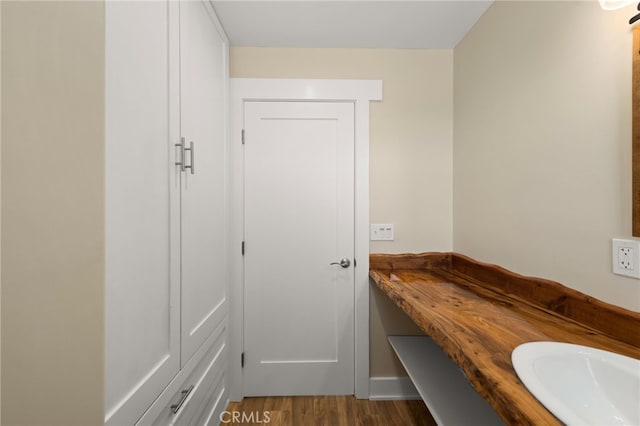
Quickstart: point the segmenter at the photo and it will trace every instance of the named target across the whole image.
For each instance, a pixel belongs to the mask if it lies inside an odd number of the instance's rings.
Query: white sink
[[[530,342],[518,346],[512,353],[512,363],[520,379],[530,392],[551,412],[566,425],[596,425],[601,426],[624,425],[640,426],[640,360],[610,352],[584,346],[557,342]]]

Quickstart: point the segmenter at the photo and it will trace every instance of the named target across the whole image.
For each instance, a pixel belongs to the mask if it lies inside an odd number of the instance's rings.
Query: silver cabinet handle
[[[194,159],[195,154],[194,149],[194,142],[192,141],[190,142],[190,146],[189,148],[183,147],[184,151],[189,151],[190,153],[190,165],[184,165],[183,168],[186,169],[190,169],[191,174],[195,174]],[[184,163],[184,159],[183,157],[183,161]]]
[[[181,142],[174,145],[179,148],[180,152],[180,161],[176,161],[174,164],[180,167],[181,172],[186,172],[186,169],[190,169],[191,174],[195,174],[194,159],[195,155],[194,146],[194,141],[190,141],[189,148],[186,147],[185,138],[181,136]],[[190,165],[186,165],[186,151],[190,151]]]
[[[174,145],[179,148],[180,154],[180,161],[176,161],[174,164],[178,166],[180,166],[180,171],[184,172],[186,168],[185,163],[185,138],[181,136],[181,142]]]
[[[173,414],[177,414],[193,389],[194,389],[194,385],[191,385],[190,387],[186,389],[181,391],[182,395],[181,400],[176,404],[171,405],[171,410]]]
[[[344,258],[337,262],[333,262],[329,264],[332,265],[338,265],[342,267],[343,268],[347,268],[349,267],[351,263],[349,259],[345,258]]]

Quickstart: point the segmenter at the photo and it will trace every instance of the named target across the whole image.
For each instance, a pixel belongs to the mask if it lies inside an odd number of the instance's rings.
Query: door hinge
[[[244,256],[245,254],[245,243],[243,240],[241,243],[241,255]]]
[[[245,353],[243,353],[245,352],[241,353],[241,368],[244,368],[245,362]]]
[[[245,131],[246,130],[242,129],[241,134],[241,141],[244,146],[245,143]]]
[[[354,268],[357,267],[357,261],[354,257]]]

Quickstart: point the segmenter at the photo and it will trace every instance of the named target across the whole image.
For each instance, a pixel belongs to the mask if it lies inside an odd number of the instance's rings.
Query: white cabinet
[[[105,6],[106,192],[106,318],[105,423],[120,425],[134,424],[143,418],[170,424],[180,417],[181,424],[192,424],[207,412],[211,414],[226,403],[226,269],[225,265],[226,145],[228,51],[226,38],[209,3],[204,1],[107,1]],[[169,407],[176,404],[172,390],[181,398],[183,387],[188,387],[195,385],[178,411]],[[162,417],[162,404],[168,405],[170,415]],[[177,146],[184,139],[187,149]]]
[[[182,348],[183,366],[228,313],[225,298],[226,279],[225,274],[225,181],[225,131],[227,120],[227,52],[226,41],[209,4],[202,1],[185,1],[180,3],[180,134],[189,145],[193,141],[193,151],[189,151],[186,161],[192,168],[182,175]]]

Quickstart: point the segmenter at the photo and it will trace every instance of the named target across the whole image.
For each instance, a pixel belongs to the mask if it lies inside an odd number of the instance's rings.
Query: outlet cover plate
[[[614,238],[612,241],[612,268],[614,274],[622,275],[640,279],[640,240],[634,239]]]

